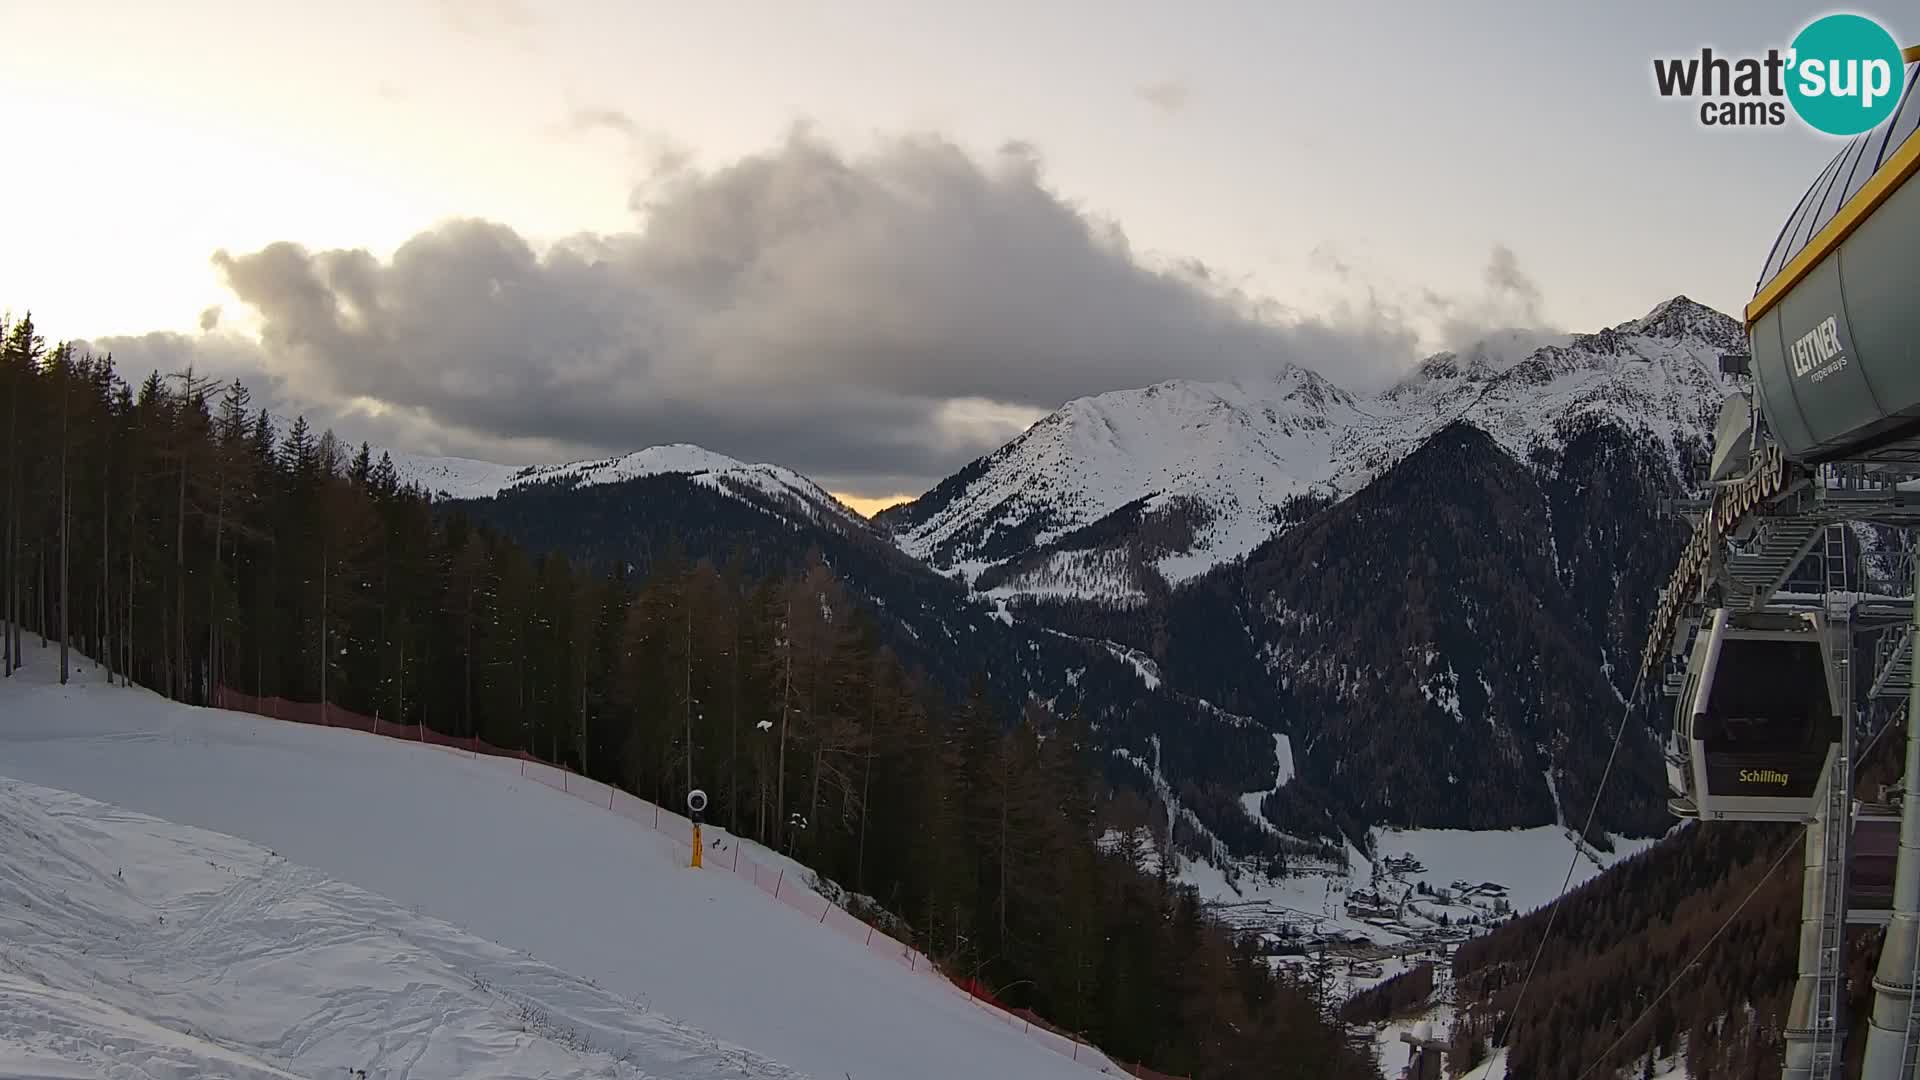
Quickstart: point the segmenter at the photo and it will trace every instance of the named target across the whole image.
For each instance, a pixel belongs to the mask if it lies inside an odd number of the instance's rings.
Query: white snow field
[[[1242,863],[1232,874],[1211,863],[1182,858],[1176,877],[1195,888],[1223,920],[1242,929],[1266,930],[1285,923],[1314,934],[1331,933],[1367,938],[1382,946],[1401,946],[1417,938],[1428,921],[1418,918],[1394,925],[1348,911],[1350,893],[1375,886],[1396,901],[1418,882],[1453,893],[1455,883],[1499,885],[1514,915],[1524,914],[1553,902],[1565,881],[1569,890],[1579,887],[1611,866],[1650,847],[1656,840],[1609,835],[1614,851],[1602,853],[1582,844],[1577,859],[1571,830],[1550,825],[1509,830],[1402,830],[1375,828],[1371,833],[1377,857],[1383,862],[1412,856],[1422,869],[1391,871],[1384,882],[1373,881],[1373,864],[1349,844],[1348,864],[1273,879]],[[1415,898],[1414,913],[1444,911],[1455,919],[1473,915],[1489,918],[1490,896],[1469,902],[1457,896],[1450,904]]]
[[[1541,826],[1524,829],[1476,831],[1435,829],[1403,830],[1376,828],[1372,833],[1378,857],[1413,856],[1427,869],[1406,876],[1408,881],[1422,881],[1436,888],[1446,888],[1456,881],[1502,884],[1515,914],[1524,914],[1549,904],[1562,893],[1563,881],[1568,891],[1580,887],[1608,867],[1651,847],[1658,838],[1631,838],[1608,834],[1614,851],[1601,853],[1582,843],[1576,860],[1572,829],[1553,826]],[[1567,876],[1570,863],[1574,867],[1570,881]]]
[[[424,1077],[795,1078],[800,1074],[672,1021],[552,967],[286,860],[255,844],[19,781],[0,783],[0,1076],[229,1077],[237,1078],[336,1077],[363,1068],[369,1077]]]
[[[162,1043],[149,1021],[175,1032],[202,1008],[228,1016],[197,977],[244,1006],[256,992],[317,1003],[295,1032],[280,1018],[235,1031],[259,1075],[348,1075],[298,1071],[278,1055],[305,1038],[373,1052],[354,1066],[372,1078],[489,1075],[472,1059],[528,1041],[513,1075],[615,1075],[605,1053],[656,1029],[700,1041],[682,1023],[821,1080],[1073,1078],[1120,1070],[1083,1046],[1076,1062],[939,979],[916,972],[770,897],[744,875],[685,867],[685,847],[620,815],[516,774],[518,765],[360,733],[177,705],[145,690],[110,688],[85,660],[68,688],[53,684],[54,650],[30,653],[31,667],[0,685],[0,776],[66,791],[261,844],[328,897],[329,911],[372,910],[379,898],[324,883],[331,878],[391,899],[384,913],[418,911],[392,940],[395,954],[424,950],[418,981],[463,1002],[467,1043],[412,1060],[439,1015],[393,1008],[372,992],[357,1011],[336,986],[304,985],[260,956],[207,972],[183,954],[175,987],[162,969],[144,965],[134,977],[182,994],[182,1005],[151,998],[38,996],[48,1021]],[[516,977],[504,986],[581,1033],[602,1056],[576,1055],[574,1067],[508,1026],[487,1034],[484,993],[453,978],[465,955],[488,957]],[[648,1077],[780,1076],[775,1066],[716,1045],[662,1041],[645,1042],[635,1059]],[[307,933],[299,906],[259,914],[290,940]],[[519,969],[432,919],[529,955]],[[238,847],[212,860],[269,879],[273,868]],[[58,949],[22,947],[8,938],[9,963],[51,964]],[[376,989],[383,985],[371,952],[346,969]],[[136,922],[140,893],[115,894],[114,918]],[[215,924],[197,948],[242,952]],[[8,833],[0,859],[17,870],[27,859]],[[22,972],[0,963],[11,1012]],[[185,1066],[127,1076],[197,1075],[205,1070]],[[368,919],[368,945],[397,924]],[[638,1017],[619,1012],[620,997],[648,1010]],[[687,1064],[658,1064],[684,1044]],[[305,944],[282,962],[304,969]],[[741,1072],[698,1071],[730,1059]],[[168,1053],[224,1053],[198,1044]],[[0,919],[26,918],[0,906]]]

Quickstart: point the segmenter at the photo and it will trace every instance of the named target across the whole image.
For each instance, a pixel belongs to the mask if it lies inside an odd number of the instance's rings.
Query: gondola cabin
[[[1841,723],[1823,620],[1809,613],[1737,612],[1722,609],[1711,612],[1696,638],[1674,717],[1674,813],[1706,820],[1804,821],[1813,817],[1816,797],[1840,741]]]

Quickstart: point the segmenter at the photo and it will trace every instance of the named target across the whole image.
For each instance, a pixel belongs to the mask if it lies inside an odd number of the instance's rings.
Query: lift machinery
[[[1912,677],[1913,650],[1920,637],[1914,530],[1920,529],[1920,181],[1920,50],[1909,50],[1905,98],[1890,121],[1849,141],[1814,181],[1780,230],[1745,315],[1750,353],[1722,358],[1723,371],[1746,377],[1746,389],[1724,403],[1706,476],[1712,497],[1677,508],[1696,517],[1696,527],[1656,607],[1641,667],[1676,698],[1667,765],[1675,814],[1707,820],[1792,821],[1807,825],[1798,980],[1787,1024],[1783,1076],[1795,1080],[1838,1077],[1844,1055],[1844,939],[1849,922],[1886,926],[1862,1071],[1863,1080],[1912,1080],[1920,1050],[1920,795],[1920,728],[1910,721],[1899,802],[1857,800],[1852,787],[1855,730],[1872,698],[1906,698],[1908,717],[1920,721],[1920,685]],[[1858,522],[1889,526],[1907,537],[1899,587],[1876,594],[1848,558]]]

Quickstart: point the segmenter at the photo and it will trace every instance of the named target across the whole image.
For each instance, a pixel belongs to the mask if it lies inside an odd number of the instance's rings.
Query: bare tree
[[[54,362],[54,377],[59,380],[61,408],[60,424],[58,526],[60,552],[58,572],[59,582],[59,630],[60,644],[59,677],[61,685],[68,684],[70,676],[70,605],[69,575],[70,523],[68,463],[70,452],[72,350],[70,345],[63,344],[56,352]]]

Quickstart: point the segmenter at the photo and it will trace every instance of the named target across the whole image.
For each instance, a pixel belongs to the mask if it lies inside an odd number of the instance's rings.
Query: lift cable
[[[1500,1042],[1503,1046],[1523,1002],[1553,927],[1561,897],[1565,894],[1581,855],[1580,846],[1591,827],[1606,785],[1614,766],[1623,736],[1646,677],[1648,666],[1644,659],[1636,676],[1632,691],[1626,698],[1625,710],[1615,733],[1607,760],[1580,833],[1574,837],[1573,852],[1561,889],[1550,904],[1547,924],[1540,943],[1530,964],[1518,998]],[[1421,442],[1423,447],[1442,431],[1458,422],[1487,398],[1498,382],[1487,384],[1475,397],[1460,408],[1447,423],[1438,427]]]
[[[1733,910],[1714,933],[1688,961],[1667,985],[1598,1057],[1576,1079],[1584,1080],[1603,1065],[1609,1056],[1621,1045],[1634,1030],[1678,985],[1729,927],[1731,923],[1766,884],[1785,858],[1804,837],[1807,827],[1803,826],[1781,849],[1760,879]]]
[[[1504,1046],[1518,1018],[1557,917],[1558,908],[1567,891],[1582,854],[1581,845],[1591,829],[1608,780],[1614,767],[1623,738],[1646,679],[1647,666],[1644,662],[1640,667],[1612,741],[1612,746],[1581,830],[1574,836],[1573,851],[1561,888],[1549,905],[1547,920],[1542,935],[1498,1044]]]
[[[1709,939],[1694,955],[1662,992],[1647,1005],[1622,1032],[1576,1080],[1584,1080],[1612,1054],[1661,1001],[1665,999],[1714,943],[1771,877],[1793,846],[1803,841],[1807,828],[1804,824],[1775,857],[1766,872]],[[1867,753],[1883,734],[1895,725],[1896,718],[1891,718],[1874,733],[1865,748],[1856,757],[1854,768],[1856,775],[1866,759]],[[1907,1031],[1903,1039],[1903,1061],[1907,1042],[1912,1036],[1913,1014],[1910,1009]],[[1914,980],[1920,983],[1920,952],[1916,952]]]
[[[1567,891],[1581,854],[1580,846],[1591,829],[1602,796],[1616,760],[1621,741],[1647,676],[1649,666],[1644,658],[1635,679],[1633,690],[1626,699],[1626,708],[1614,735],[1612,747],[1581,831],[1574,838],[1574,851],[1562,883],[1561,890],[1550,903],[1546,924],[1511,1011],[1500,1035],[1498,1045],[1505,1046],[1518,1018],[1557,918],[1558,908]],[[1893,724],[1890,720],[1876,732],[1856,758],[1855,771],[1882,734]]]

